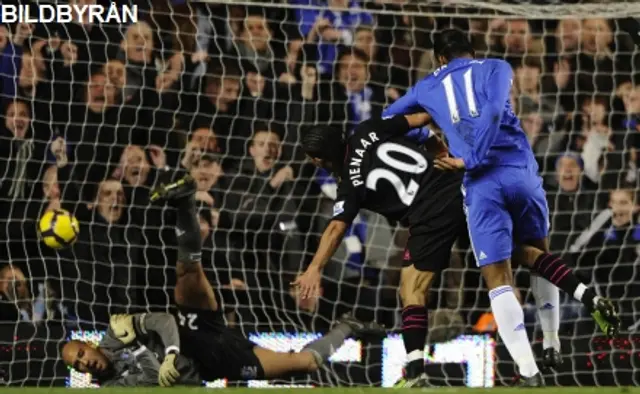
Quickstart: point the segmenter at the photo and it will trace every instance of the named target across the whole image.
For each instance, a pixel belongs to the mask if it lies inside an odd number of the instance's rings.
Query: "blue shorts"
[[[537,175],[537,165],[530,168],[498,167],[490,170],[477,177],[465,177],[463,184],[464,206],[471,244],[477,263],[480,267],[505,260],[510,258],[515,244],[547,237],[549,230],[549,212],[546,197],[541,178]]]

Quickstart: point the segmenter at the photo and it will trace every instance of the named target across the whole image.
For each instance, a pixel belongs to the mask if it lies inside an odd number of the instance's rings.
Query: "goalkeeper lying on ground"
[[[201,243],[194,196],[195,188],[194,180],[188,175],[174,183],[159,186],[152,195],[152,200],[166,199],[178,209],[177,221],[178,247],[177,280],[175,288],[175,300],[179,311],[176,319],[168,313],[151,313],[132,315],[113,315],[110,320],[110,327],[98,347],[79,341],[70,341],[63,347],[63,358],[66,364],[81,372],[91,373],[104,386],[146,386],[153,385],[170,386],[176,384],[202,385],[203,380],[208,381],[224,378],[235,380],[275,378],[294,373],[307,373],[316,371],[343,342],[348,336],[379,335],[384,334],[382,328],[374,323],[362,323],[346,315],[333,330],[323,337],[309,344],[300,353],[278,353],[258,346],[226,327],[212,288],[205,276],[201,263]]]

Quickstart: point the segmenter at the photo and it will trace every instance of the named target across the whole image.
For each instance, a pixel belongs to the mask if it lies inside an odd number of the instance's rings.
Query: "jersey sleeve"
[[[404,115],[394,115],[386,117],[378,118],[373,118],[361,123],[355,129],[351,139],[358,138],[370,139],[368,134],[375,132],[380,139],[384,141],[396,136],[403,135],[409,136],[409,131],[414,132],[409,126],[409,123]],[[418,131],[411,137],[417,137]],[[413,129],[417,130],[421,129]]]
[[[338,186],[337,196],[333,208],[332,220],[338,220],[350,224],[352,223],[359,212],[361,203],[360,193],[359,188],[353,186],[348,178],[342,180]]]
[[[134,315],[134,323],[136,327],[136,330],[145,335],[150,331],[155,332],[161,339],[166,351],[174,350],[174,351],[179,352],[180,348],[180,340],[178,327],[174,317],[167,313],[145,313],[145,314]]]
[[[112,328],[108,328],[105,335],[102,338],[99,344],[99,347],[110,351],[115,351],[126,346],[118,339],[116,337],[111,329]]]
[[[117,378],[106,381],[102,383],[101,387],[134,387],[157,386],[158,384],[157,372],[155,376],[143,370],[139,372],[132,374],[125,374]]]

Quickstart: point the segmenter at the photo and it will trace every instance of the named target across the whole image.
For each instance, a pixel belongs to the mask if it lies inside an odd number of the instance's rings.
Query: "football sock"
[[[531,275],[531,288],[535,299],[537,311],[543,333],[543,349],[552,348],[560,352],[560,343],[558,333],[560,324],[559,301],[559,289],[551,283],[545,279],[535,275]]]
[[[340,323],[324,336],[306,345],[303,349],[303,351],[308,351],[312,352],[319,367],[343,344],[346,339],[352,332],[352,328],[345,323]]]
[[[548,253],[544,253],[538,257],[534,263],[533,268],[538,275],[544,278],[560,289],[569,294],[574,296],[578,301],[582,302],[589,311],[593,312],[595,303],[597,302],[597,296],[594,291],[581,284],[571,268],[559,257]],[[576,292],[579,288],[582,291]]]
[[[511,356],[518,366],[520,375],[524,377],[531,377],[539,373],[534,356],[527,334],[524,323],[524,314],[522,308],[514,294],[511,286],[499,286],[489,291],[492,311],[497,324],[498,332]]]
[[[191,195],[180,199],[176,202],[177,212],[177,228],[176,228],[178,248],[178,261],[185,263],[196,263],[201,261],[201,248],[200,229],[197,215],[195,198]]]
[[[426,307],[421,305],[407,305],[402,312],[402,336],[407,355],[407,363],[405,369],[405,377],[411,379],[419,377],[424,371],[424,350],[426,342],[426,337],[428,330],[428,317]]]

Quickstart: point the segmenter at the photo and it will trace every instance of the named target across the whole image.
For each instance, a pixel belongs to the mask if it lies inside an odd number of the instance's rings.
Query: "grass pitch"
[[[490,393],[495,394],[526,394],[531,393],[542,394],[546,393],[565,394],[640,394],[640,388],[630,387],[617,388],[613,387],[609,388],[605,387],[596,388],[588,387],[576,387],[564,388],[552,387],[537,389],[507,388],[479,389],[459,388],[404,389],[362,388],[349,388],[345,387],[304,389],[287,389],[273,388],[265,389],[271,394],[309,394],[310,389],[315,394],[368,394],[387,393],[408,394],[418,392],[424,393],[451,394],[467,393],[472,394]],[[170,392],[192,394],[208,392],[214,393],[221,389],[191,388],[180,387],[167,389],[158,387],[154,388],[111,388],[89,389],[49,388],[3,388],[0,392],[4,394],[105,394],[133,393],[138,394],[158,394]],[[250,388],[229,388],[235,394],[254,394],[261,389]]]

